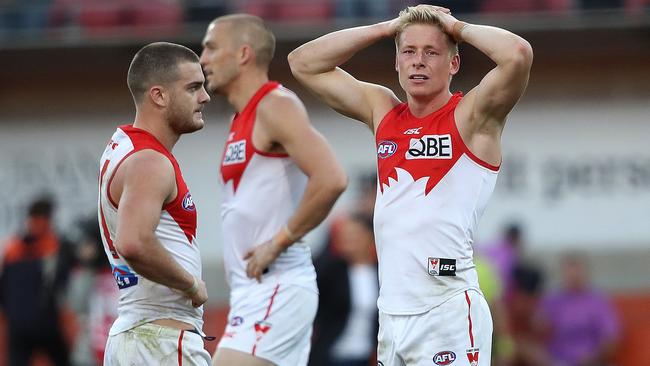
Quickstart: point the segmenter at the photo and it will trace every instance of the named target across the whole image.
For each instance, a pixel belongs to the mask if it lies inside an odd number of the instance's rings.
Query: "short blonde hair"
[[[395,36],[395,42],[397,47],[399,48],[402,33],[408,26],[416,24],[430,25],[437,27],[445,34],[450,50],[451,55],[458,54],[458,44],[450,35],[445,32],[439,19],[435,14],[431,7],[423,5],[419,5],[417,6],[410,6],[400,11],[398,18],[399,19]]]
[[[274,55],[276,42],[275,37],[269,28],[265,24],[261,18],[253,15],[245,14],[233,14],[217,18],[211,23],[229,23],[233,28],[232,36],[235,38],[238,45],[247,44],[254,50],[256,58],[256,63],[260,66],[268,68]]]

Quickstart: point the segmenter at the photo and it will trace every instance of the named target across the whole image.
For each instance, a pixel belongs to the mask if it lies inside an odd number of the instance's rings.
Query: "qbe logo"
[[[384,140],[379,143],[377,153],[378,157],[383,159],[389,157],[394,154],[397,150],[398,145],[394,142],[392,141]]]
[[[182,201],[182,206],[184,210],[189,211],[194,211],[195,209],[195,205],[192,198],[191,194],[188,192],[187,192]]]
[[[452,364],[456,359],[456,355],[454,352],[450,351],[443,351],[438,353],[433,356],[433,361],[435,365],[439,365],[439,366]]]
[[[229,165],[246,162],[246,140],[240,140],[228,144],[227,146],[222,165]]]
[[[418,139],[412,138],[409,143],[409,148],[407,151],[405,156],[407,160],[424,159],[452,159],[452,143],[450,134],[446,134],[444,135],[425,135]]]

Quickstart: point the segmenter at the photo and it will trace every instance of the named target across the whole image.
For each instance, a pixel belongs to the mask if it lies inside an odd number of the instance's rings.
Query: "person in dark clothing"
[[[376,345],[376,335],[378,328],[377,310],[378,282],[372,222],[372,218],[362,214],[353,214],[342,219],[336,231],[331,234],[328,247],[316,260],[317,281],[320,294],[318,311],[314,323],[313,344],[309,362],[309,366],[367,366],[375,355]]]
[[[8,328],[9,349],[8,360],[10,366],[24,366],[30,364],[30,360],[35,351],[42,350],[56,366],[69,365],[68,349],[64,341],[59,320],[59,297],[63,295],[68,276],[70,264],[69,246],[54,232],[51,222],[54,205],[50,198],[38,198],[29,205],[24,232],[13,235],[6,241],[0,276],[0,305],[6,316]]]

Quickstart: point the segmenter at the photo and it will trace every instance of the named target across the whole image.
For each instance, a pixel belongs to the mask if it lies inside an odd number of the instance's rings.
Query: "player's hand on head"
[[[248,251],[244,257],[244,260],[248,260],[246,271],[247,276],[250,278],[254,278],[259,282],[261,282],[261,278],[265,271],[280,254],[282,250],[274,241],[270,240]]]

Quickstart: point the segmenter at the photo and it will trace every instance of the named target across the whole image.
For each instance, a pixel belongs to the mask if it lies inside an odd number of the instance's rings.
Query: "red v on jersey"
[[[445,106],[423,118],[418,118],[412,115],[406,103],[399,104],[385,116],[378,128],[376,135],[380,189],[383,193],[384,185],[391,186],[389,178],[398,181],[397,167],[409,173],[414,181],[424,178],[428,178],[424,194],[428,194],[452,168],[464,153],[481,165],[492,170],[498,170],[498,168],[482,161],[475,157],[468,149],[464,143],[457,128],[454,116],[455,109],[462,97],[462,93],[455,93],[449,100]]]
[[[221,174],[224,185],[233,180],[233,191],[236,191],[242,176],[255,151],[252,140],[252,134],[256,116],[256,108],[260,101],[270,92],[279,86],[280,84],[276,82],[269,81],[258,90],[251,99],[241,113],[237,113],[232,120],[231,127],[222,157],[221,170]]]

